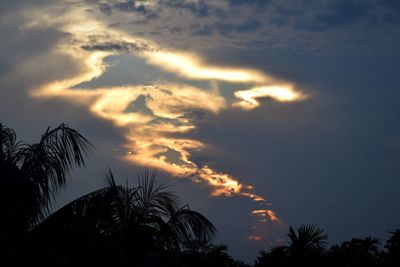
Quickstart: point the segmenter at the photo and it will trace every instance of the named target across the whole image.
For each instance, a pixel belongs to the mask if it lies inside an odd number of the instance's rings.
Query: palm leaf
[[[190,208],[186,205],[180,209],[172,214],[168,222],[168,224],[171,228],[177,240],[181,246],[190,243],[194,242],[202,244],[210,242],[216,234],[216,228],[208,219],[198,212],[188,209]]]
[[[31,145],[27,145],[20,151],[23,159],[20,167],[22,175],[37,185],[37,191],[40,192],[40,204],[45,215],[51,206],[51,199],[59,189],[64,187],[66,183],[66,179],[72,167],[77,167],[85,165],[84,156],[91,155],[94,146],[85,138],[75,130],[70,128],[66,124],[62,124],[54,129],[48,128],[41,138],[39,143]]]

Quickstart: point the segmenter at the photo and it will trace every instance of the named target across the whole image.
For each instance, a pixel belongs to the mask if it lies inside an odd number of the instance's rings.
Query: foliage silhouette
[[[312,225],[310,226],[301,226],[296,232],[291,226],[288,235],[290,240],[288,246],[281,246],[273,248],[268,251],[261,251],[254,263],[254,267],[268,267],[299,266],[344,267],[375,267],[379,266],[388,267],[400,266],[400,229],[389,233],[393,234],[388,240],[385,247],[386,251],[380,250],[378,239],[370,237],[362,239],[353,237],[350,241],[346,241],[339,245],[332,246],[329,250],[325,250],[327,236],[323,234],[323,230]]]
[[[221,245],[203,244],[202,246],[200,243],[200,246],[194,247],[193,246],[189,249],[181,253],[175,266],[180,267],[201,267],[205,266],[212,267],[249,267],[249,265],[243,263],[243,262],[232,259],[228,252],[227,246]]]
[[[84,165],[86,156],[92,154],[93,146],[80,133],[64,124],[52,129],[48,128],[37,144],[29,144],[18,141],[13,130],[0,123],[0,265],[7,266],[117,266],[198,267],[202,266],[219,267],[250,267],[242,262],[232,259],[226,246],[211,244],[217,229],[206,217],[184,205],[176,194],[170,191],[165,184],[158,184],[156,180],[156,172],[138,174],[138,185],[133,187],[118,185],[111,171],[106,172],[105,184],[102,188],[80,197],[51,214],[53,200],[57,192],[65,187],[70,170]],[[260,252],[253,267],[310,266],[333,267],[339,266],[388,267],[400,266],[400,229],[392,231],[383,251],[378,240],[372,237],[352,239],[326,249],[327,239],[324,230],[312,225],[302,225],[297,229],[289,228],[288,245],[276,247],[269,250]]]
[[[333,264],[333,266],[366,266],[364,267],[373,266],[379,266],[380,254],[378,246],[379,244],[379,240],[375,238],[368,237],[363,239],[358,238],[354,238],[349,241],[346,241],[339,245],[332,246],[327,256],[329,260],[330,264]]]
[[[323,234],[324,230],[316,227],[315,225],[302,225],[295,231],[290,225],[288,236],[290,240],[289,245],[277,247],[273,249],[268,253],[262,252],[256,261],[256,266],[283,266],[293,264],[293,265],[302,264],[312,265],[316,264],[315,260],[323,251],[326,245],[327,235]]]
[[[48,128],[42,136],[39,142],[34,144],[28,144],[17,140],[14,130],[0,124],[0,211],[2,217],[0,221],[0,238],[1,254],[8,258],[13,258],[27,231],[31,229],[41,221],[50,212],[51,202],[57,191],[65,186],[67,177],[72,167],[78,167],[84,165],[84,156],[91,154],[93,147],[84,137],[75,130],[63,124],[53,129]]]
[[[281,267],[290,266],[290,263],[287,251],[287,247],[283,246],[279,246],[279,247],[272,248],[269,252],[264,251],[260,251],[254,265],[256,267],[266,267],[264,266],[273,267]]]
[[[326,246],[327,235],[323,234],[324,230],[316,227],[315,225],[301,225],[297,230],[297,234],[291,226],[290,227],[288,236],[290,239],[291,244],[288,247],[289,252],[295,256],[300,255],[300,256],[309,253],[314,253],[318,252]]]
[[[389,232],[393,235],[387,240],[385,247],[387,249],[387,253],[385,259],[385,265],[388,266],[400,266],[400,229],[397,229],[393,232]]]
[[[86,235],[90,233],[89,239],[96,240],[96,247],[100,244],[104,247],[109,243],[114,244],[113,251],[109,250],[110,258],[103,258],[102,263],[112,261],[116,265],[115,259],[119,258],[119,264],[128,263],[149,266],[166,266],[175,259],[166,257],[167,254],[177,254],[186,247],[186,244],[195,242],[200,243],[209,243],[215,235],[216,230],[213,224],[201,214],[190,209],[188,205],[182,205],[178,196],[167,190],[166,185],[157,185],[155,172],[139,174],[137,187],[120,186],[116,184],[113,174],[109,171],[106,177],[106,186],[86,195],[68,204],[51,215],[40,224],[34,231],[37,236],[45,236],[50,237],[50,243],[57,242],[60,246],[60,235],[70,240],[79,226],[85,228]],[[71,254],[76,255],[76,248],[65,248],[71,252],[60,256],[73,265],[81,260],[82,254],[79,259],[65,257]],[[57,241],[51,239],[56,236]]]

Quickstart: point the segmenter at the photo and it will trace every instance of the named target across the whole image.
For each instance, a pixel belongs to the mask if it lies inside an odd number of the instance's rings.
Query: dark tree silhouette
[[[50,214],[55,194],[66,185],[68,174],[72,168],[84,165],[85,156],[90,155],[93,147],[85,138],[76,131],[63,124],[53,129],[48,128],[38,143],[29,144],[18,141],[13,130],[0,123],[0,266],[117,266],[198,267],[202,266],[219,267],[250,267],[242,262],[232,259],[226,246],[211,244],[216,231],[215,227],[206,217],[183,204],[177,195],[169,191],[165,184],[157,184],[155,171],[151,175],[147,172],[138,175],[138,185],[134,187],[117,185],[111,170],[106,175],[105,185],[100,189],[83,196]],[[318,228],[314,225],[303,225],[296,229],[290,226],[288,235],[289,241],[287,245],[260,252],[255,262],[254,267],[312,266],[331,267],[341,266],[346,267],[389,267],[400,266],[400,229],[395,230],[385,244],[385,250],[380,249],[378,239],[368,237],[363,239],[355,238],[325,250],[327,239],[323,229]]]
[[[42,136],[39,142],[34,144],[28,144],[17,140],[15,132],[11,129],[0,124],[0,213],[2,217],[0,221],[0,235],[1,253],[8,258],[13,258],[27,231],[31,229],[47,215],[51,207],[51,201],[57,191],[65,186],[67,177],[72,167],[84,165],[84,156],[90,154],[93,147],[83,136],[76,131],[63,124],[53,129],[48,128]]]
[[[265,266],[292,266],[305,265],[312,266],[318,264],[319,256],[322,254],[327,243],[327,235],[323,234],[324,230],[316,227],[315,225],[302,225],[295,231],[290,225],[288,236],[290,240],[288,246],[280,246],[272,249],[268,252],[261,251],[254,265],[258,267]]]
[[[215,235],[215,226],[201,214],[190,209],[188,205],[182,205],[179,198],[171,192],[167,191],[166,185],[158,185],[155,179],[156,173],[150,175],[146,173],[139,175],[137,187],[132,187],[117,185],[111,171],[106,177],[106,187],[88,194],[74,201],[52,214],[35,229],[36,235],[49,237],[51,241],[62,247],[57,251],[70,251],[70,253],[65,253],[60,257],[68,260],[71,266],[82,262],[82,257],[86,257],[90,263],[94,258],[102,259],[100,264],[110,263],[117,266],[127,263],[148,266],[167,266],[175,259],[171,256],[176,255],[185,248],[185,244],[193,242],[204,243],[209,243]],[[78,259],[79,251],[76,247],[65,247],[66,243],[79,243],[96,247],[98,251],[102,251],[109,243],[114,245],[107,250],[108,255],[88,256],[80,255]],[[79,228],[84,230],[85,240],[81,240],[81,232]],[[72,254],[74,258],[68,257]]]
[[[219,245],[205,244],[205,245],[196,246],[198,247],[193,246],[185,251],[179,255],[178,260],[174,266],[179,267],[201,267],[205,266],[212,267],[251,267],[240,261],[237,261],[231,258],[231,257],[228,253],[228,247],[224,245]]]
[[[380,266],[380,253],[378,248],[379,240],[375,238],[368,237],[363,239],[358,238],[354,238],[349,241],[345,241],[340,245],[336,245],[331,248],[328,255],[328,260],[329,266],[347,266],[352,267],[363,266],[367,267],[372,266]]]
[[[387,249],[386,260],[385,262],[386,266],[400,266],[400,229],[397,229],[393,232],[389,232],[393,235],[387,240],[385,247]]]
[[[273,267],[296,266],[345,267],[379,267],[377,266],[389,267],[400,266],[400,229],[393,232],[389,232],[393,235],[387,240],[385,247],[386,251],[380,249],[380,244],[378,239],[370,237],[362,238],[353,238],[349,241],[346,241],[339,245],[334,245],[327,252],[325,249],[327,237],[323,234],[323,230],[317,228],[313,225],[302,226],[295,231],[291,226],[288,236],[290,237],[289,245],[276,247],[266,251],[261,251],[255,261],[254,267]]]
[[[312,266],[318,265],[319,256],[324,252],[324,249],[327,243],[327,235],[323,234],[324,230],[316,227],[315,225],[302,225],[295,231],[290,225],[288,236],[290,240],[290,244],[286,247],[288,255],[289,261],[294,265],[301,264],[305,265]]]
[[[260,251],[258,256],[256,260],[255,261],[254,267],[282,267],[289,266],[290,264],[289,257],[288,259],[287,247],[281,246],[273,248],[268,252],[264,251]]]
[[[289,253],[295,256],[302,256],[306,254],[318,253],[326,246],[327,242],[327,235],[323,234],[324,230],[316,227],[315,225],[303,225],[298,228],[296,233],[294,229],[290,226],[288,237],[290,238],[290,244],[287,248],[289,251]]]

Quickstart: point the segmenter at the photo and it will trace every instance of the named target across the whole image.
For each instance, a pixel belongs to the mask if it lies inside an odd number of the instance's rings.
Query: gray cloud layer
[[[247,47],[279,48],[317,53],[369,53],[374,50],[380,45],[374,36],[385,42],[399,42],[398,37],[387,34],[398,26],[398,1],[384,0],[380,1],[372,0],[358,0],[306,1],[302,0],[284,1],[200,1],[152,1],[146,2],[128,1],[109,4],[102,3],[93,5],[93,13],[98,11],[106,13],[106,20],[110,20],[110,24],[164,43],[172,47],[199,49],[218,46]],[[398,53],[388,45],[385,50],[390,49],[390,53]]]

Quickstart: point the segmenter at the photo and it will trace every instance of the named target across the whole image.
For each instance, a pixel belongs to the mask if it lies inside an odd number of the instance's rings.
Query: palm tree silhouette
[[[23,143],[17,140],[14,130],[0,124],[0,213],[2,217],[0,221],[0,242],[3,254],[11,254],[16,251],[15,244],[21,243],[27,232],[44,219],[51,209],[51,201],[59,189],[65,186],[68,173],[72,167],[84,165],[84,156],[91,153],[93,146],[80,134],[75,130],[70,128],[64,123],[53,129],[48,128],[42,136],[39,142],[34,144]]]
[[[327,235],[323,234],[324,230],[313,225],[302,225],[295,231],[290,225],[288,236],[290,240],[288,246],[280,246],[273,248],[268,252],[261,251],[255,263],[255,267],[272,266],[301,266],[305,265],[310,266],[319,266],[319,258],[327,244]]]
[[[299,256],[310,253],[318,252],[326,246],[328,236],[323,234],[324,230],[316,227],[315,225],[301,225],[297,230],[297,234],[294,229],[290,226],[288,237],[290,238],[290,244],[288,248],[289,252],[294,255]]]
[[[86,233],[93,233],[92,238],[100,240],[105,243],[114,244],[113,251],[108,251],[114,259],[112,264],[116,265],[115,255],[123,255],[120,262],[129,262],[136,264],[150,266],[154,265],[161,266],[160,259],[168,253],[173,255],[185,248],[186,244],[194,242],[209,243],[214,236],[216,231],[214,225],[201,214],[190,209],[188,205],[182,205],[178,196],[167,190],[165,184],[158,185],[155,178],[157,172],[138,174],[138,187],[132,187],[117,185],[111,170],[106,176],[106,185],[102,188],[86,195],[72,202],[55,212],[43,221],[35,230],[38,235],[58,237],[65,236],[65,233],[77,233],[76,228],[84,229]],[[75,235],[77,239],[75,243],[79,242],[80,236]]]
[[[81,135],[76,130],[69,128],[65,123],[53,129],[48,128],[41,138],[38,144],[27,144],[16,141],[16,135],[13,130],[0,124],[0,172],[1,176],[0,183],[2,203],[7,205],[1,205],[1,213],[5,218],[10,219],[10,225],[17,225],[25,229],[30,229],[47,214],[51,205],[51,201],[58,189],[65,186],[67,175],[72,167],[84,165],[84,155],[91,153],[92,145]]]
[[[397,229],[393,232],[388,232],[393,235],[387,240],[385,247],[387,250],[386,261],[387,266],[399,266],[400,264],[400,229]]]

